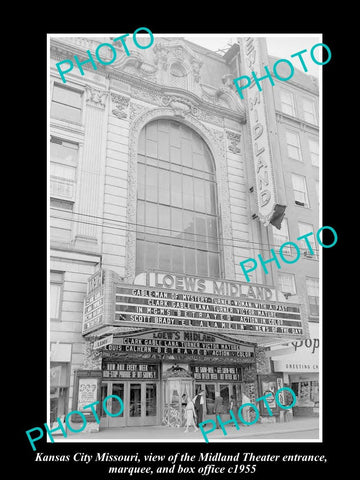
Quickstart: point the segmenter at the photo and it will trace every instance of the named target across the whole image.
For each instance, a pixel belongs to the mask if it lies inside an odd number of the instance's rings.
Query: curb
[[[282,434],[293,433],[301,431],[303,432],[308,431],[313,431],[314,429],[315,428],[306,427],[304,428],[297,428],[296,430],[292,429],[276,430],[271,430],[264,432],[265,431],[261,432],[250,433],[248,434],[252,436],[250,437],[256,436],[262,437],[264,434],[269,435],[281,433]],[[226,438],[233,437],[235,438],[239,438],[243,435],[238,435],[236,434],[240,432],[236,432],[229,434],[229,432],[226,436]],[[247,434],[243,434],[244,438],[246,438]],[[213,438],[223,438],[221,437],[214,437],[213,435]]]

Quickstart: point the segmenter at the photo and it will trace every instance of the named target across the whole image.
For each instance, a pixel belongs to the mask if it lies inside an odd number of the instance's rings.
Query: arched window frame
[[[137,229],[137,273],[148,271],[160,271],[216,278],[222,277],[222,252],[219,240],[220,216],[216,178],[216,165],[207,144],[197,132],[183,123],[173,119],[157,119],[145,124],[140,133],[138,150]]]
[[[128,229],[126,241],[125,281],[132,283],[135,278],[136,256],[136,227],[137,183],[137,154],[139,133],[144,125],[154,119],[160,118],[177,119],[192,128],[200,135],[207,145],[215,162],[218,205],[221,211],[220,220],[220,235],[221,248],[223,252],[221,269],[223,278],[235,278],[235,270],[233,248],[230,242],[223,242],[223,238],[228,239],[232,237],[230,202],[227,167],[225,138],[221,132],[221,139],[214,131],[208,128],[200,121],[192,115],[186,115],[180,119],[171,107],[165,108],[149,109],[145,107],[141,109],[135,107],[131,116],[132,122],[129,126],[129,148],[127,216],[129,225],[133,227]]]

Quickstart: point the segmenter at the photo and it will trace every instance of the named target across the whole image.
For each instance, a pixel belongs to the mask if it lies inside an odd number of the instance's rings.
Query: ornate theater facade
[[[275,231],[280,229],[287,203],[286,188],[282,174],[281,147],[277,134],[277,119],[271,92],[250,90],[246,100],[241,101],[231,80],[247,69],[247,53],[256,51],[255,62],[267,55],[263,40],[239,40],[222,56],[184,38],[155,36],[153,47],[141,51],[128,40],[129,56],[117,46],[117,60],[110,65],[99,65],[96,72],[91,63],[83,64],[83,75],[75,69],[66,75],[66,85],[60,78],[55,63],[76,56],[84,61],[106,37],[52,37],[50,41],[49,182],[50,249],[49,254],[50,322],[50,421],[97,400],[100,425],[88,414],[88,429],[181,423],[185,398],[204,389],[204,418],[214,418],[215,396],[222,396],[225,418],[233,401],[239,406],[269,392],[275,393],[287,383],[283,372],[275,372],[270,347],[308,338],[308,306],[302,294],[289,295],[280,287],[274,262],[268,264],[268,275],[259,269],[252,272],[250,283],[245,280],[239,262],[251,257],[269,258],[276,250]],[[274,417],[261,407],[261,421],[276,421],[281,414],[273,396],[269,401]],[[115,415],[120,403],[112,401],[111,395],[119,396],[125,405],[121,415]],[[107,409],[115,416],[105,415],[101,401],[109,396]]]

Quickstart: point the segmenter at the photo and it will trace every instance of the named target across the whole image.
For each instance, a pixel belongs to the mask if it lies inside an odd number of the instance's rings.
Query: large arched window
[[[160,119],[149,123],[142,129],[139,140],[138,157],[137,237],[136,264],[136,273],[148,270],[154,270],[214,277],[220,277],[220,254],[218,238],[219,226],[214,162],[208,147],[199,135],[188,127],[176,121]]]

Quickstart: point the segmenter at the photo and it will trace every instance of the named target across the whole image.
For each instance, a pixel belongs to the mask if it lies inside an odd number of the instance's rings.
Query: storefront
[[[198,392],[203,391],[203,419],[215,418],[214,405],[216,395],[222,397],[224,415],[228,414],[231,407],[235,409],[244,403],[253,402],[262,388],[259,380],[256,353],[258,345],[261,341],[279,342],[283,339],[299,339],[304,334],[300,306],[282,300],[274,289],[267,286],[205,279],[197,277],[186,278],[167,274],[149,274],[140,276],[134,285],[126,285],[111,271],[96,273],[89,281],[89,290],[84,302],[84,314],[83,333],[101,379],[98,400],[115,394],[123,400],[124,408],[121,415],[111,417],[101,410],[101,428],[152,425],[166,425],[179,426],[183,424],[184,410],[188,397],[193,398]],[[106,408],[114,414],[119,411],[119,403],[110,398]],[[275,380],[274,392],[283,386],[281,378]]]
[[[318,416],[320,403],[319,390],[319,328],[318,323],[309,323],[310,338],[303,340],[294,341],[286,345],[285,355],[281,349],[273,351],[272,358],[274,362],[274,372],[281,372],[284,376],[284,380],[288,385],[296,394],[296,404],[293,409],[294,416]]]

